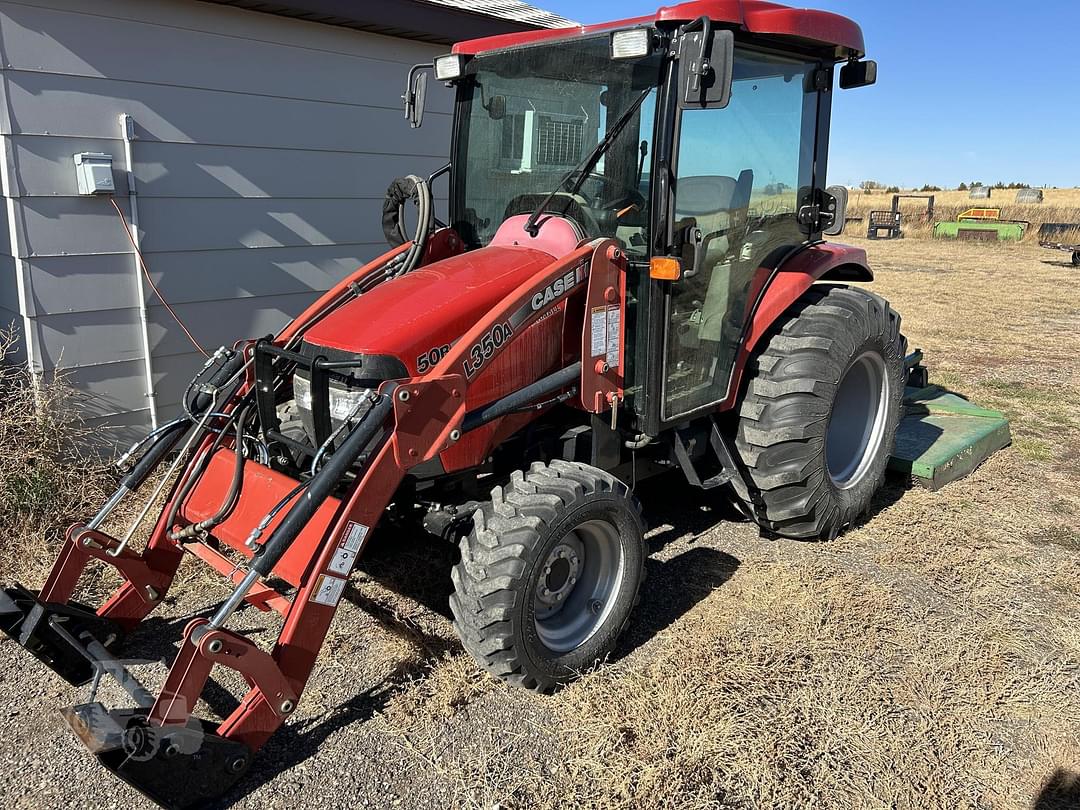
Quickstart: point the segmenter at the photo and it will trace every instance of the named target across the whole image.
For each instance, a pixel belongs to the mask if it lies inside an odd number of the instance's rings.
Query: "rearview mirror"
[[[485,107],[490,118],[497,121],[502,120],[506,114],[506,97],[500,94],[494,95]]]
[[[404,113],[412,128],[419,128],[423,121],[426,98],[426,87],[429,75],[426,71],[432,68],[432,64],[413,65],[408,74],[406,90],[402,97],[404,104]]]
[[[703,17],[685,27],[679,41],[679,105],[681,109],[725,108],[730,100],[733,71],[734,47],[734,33],[729,30],[713,31],[709,18]]]
[[[840,71],[839,85],[841,89],[850,89],[872,85],[876,83],[877,73],[877,63],[872,60],[847,62]]]

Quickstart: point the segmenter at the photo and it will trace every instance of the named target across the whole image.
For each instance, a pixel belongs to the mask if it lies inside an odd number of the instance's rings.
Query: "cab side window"
[[[680,117],[674,210],[675,232],[696,227],[699,241],[697,268],[673,284],[668,309],[665,361],[664,418],[669,419],[725,398],[740,336],[756,293],[778,259],[807,238],[796,220],[800,189],[812,185],[816,126],[817,95],[811,78],[817,65],[740,49],[735,56],[735,73],[730,104],[724,109],[685,110]]]

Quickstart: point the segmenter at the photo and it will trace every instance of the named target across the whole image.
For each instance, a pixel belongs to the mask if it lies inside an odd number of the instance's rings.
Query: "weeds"
[[[5,578],[37,583],[51,564],[68,525],[85,516],[103,501],[114,478],[106,461],[90,449],[91,432],[80,419],[75,393],[61,376],[35,380],[25,366],[4,364],[12,356],[16,338],[11,330],[0,330],[0,505],[0,566]]]

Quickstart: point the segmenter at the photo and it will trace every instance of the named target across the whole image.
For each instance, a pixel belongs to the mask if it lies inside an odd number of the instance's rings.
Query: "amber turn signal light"
[[[679,280],[682,274],[680,261],[676,258],[666,257],[653,257],[650,262],[650,277],[657,280],[674,281]]]

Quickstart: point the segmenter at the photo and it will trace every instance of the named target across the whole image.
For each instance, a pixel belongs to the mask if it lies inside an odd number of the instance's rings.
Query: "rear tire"
[[[628,621],[642,580],[646,555],[640,506],[625,484],[604,471],[579,463],[554,461],[549,465],[535,463],[527,473],[515,472],[508,484],[492,491],[492,500],[474,513],[474,529],[460,542],[462,561],[451,571],[456,592],[449,598],[455,627],[465,649],[488,671],[507,682],[546,693],[609,655]]]
[[[864,515],[882,482],[902,414],[905,372],[906,341],[900,331],[900,318],[884,299],[861,289],[822,285],[812,287],[793,305],[755,352],[747,369],[750,376],[738,408],[737,452],[756,490],[749,493],[741,482],[735,484],[737,493],[762,528],[782,536],[801,539],[834,538]]]
[[[1080,251],[1075,251],[1072,255],[1071,260],[1074,267],[1080,267]]]

